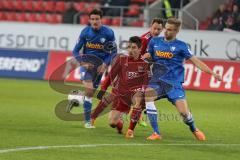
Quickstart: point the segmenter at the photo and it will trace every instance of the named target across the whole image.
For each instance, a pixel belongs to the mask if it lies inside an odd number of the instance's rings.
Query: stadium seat
[[[25,9],[25,8],[24,4],[22,0],[16,0],[16,2],[15,0],[13,4],[15,9],[15,10],[20,11],[26,10]]]
[[[23,22],[27,21],[26,13],[18,13],[17,16],[17,21],[22,22]]]
[[[75,9],[79,12],[83,13],[85,9],[86,3],[84,2],[76,2],[73,4]]]
[[[44,7],[45,11],[50,12],[54,12],[55,4],[55,2],[51,1],[45,1],[43,5],[44,5]]]
[[[123,15],[128,16],[135,17],[139,15],[140,13],[140,9],[139,5],[135,4],[133,4],[129,6],[129,10]]]
[[[65,2],[63,1],[58,1],[57,3],[56,1],[55,11],[57,12],[61,12],[61,13],[65,11],[66,7]]]
[[[40,12],[44,11],[44,2],[40,0],[41,1],[34,1],[33,3],[33,7],[34,11],[36,11]]]
[[[27,21],[30,22],[37,22],[37,14],[35,13],[29,13],[27,14],[26,15]]]
[[[2,5],[3,9],[11,11],[11,10],[15,10],[14,9],[13,1],[9,0],[0,0],[2,1]]]
[[[34,10],[33,5],[33,1],[31,0],[27,0],[29,1],[24,1],[24,9],[27,11],[33,11]]]
[[[17,17],[16,12],[6,12],[5,14],[7,22],[8,21],[16,21],[17,19]]]
[[[37,21],[42,23],[46,23],[47,21],[47,17],[45,13],[40,13],[42,14],[38,14],[37,17]]]
[[[61,23],[62,21],[62,15],[58,14],[47,14],[47,22],[49,23],[56,24],[57,23]]]
[[[88,15],[83,15],[81,16],[80,17],[80,24],[85,25],[89,23],[89,20]]]
[[[117,17],[112,19],[112,24],[110,25],[116,26],[120,26],[121,25],[121,21],[120,17]]]
[[[130,23],[130,26],[137,27],[142,27],[143,25],[143,21],[141,20],[136,20],[138,21],[134,21]]]
[[[106,25],[110,25],[111,23],[111,19],[106,17],[103,17],[102,20],[102,24]]]
[[[4,12],[0,12],[0,21],[6,20],[5,13]]]

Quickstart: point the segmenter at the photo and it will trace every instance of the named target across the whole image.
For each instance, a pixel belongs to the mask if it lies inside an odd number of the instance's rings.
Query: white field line
[[[196,144],[178,143],[160,144],[147,144],[137,143],[135,144],[89,144],[71,145],[53,146],[36,146],[28,147],[14,148],[4,149],[0,149],[0,154],[4,153],[17,152],[23,151],[38,150],[47,150],[51,149],[66,148],[86,148],[101,147],[105,147],[109,146],[113,147],[126,146],[209,146],[218,147],[216,146],[225,147],[240,146],[240,144],[223,144],[217,143],[213,144],[207,143]]]

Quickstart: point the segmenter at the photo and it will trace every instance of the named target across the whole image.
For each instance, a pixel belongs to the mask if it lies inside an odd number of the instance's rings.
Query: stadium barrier
[[[18,78],[39,79],[44,79],[44,75],[48,61],[48,52],[28,51],[20,50],[0,49],[0,77],[9,77]]]
[[[79,25],[58,25],[36,24],[10,23],[2,22],[0,24],[0,48],[26,49],[41,50],[71,51],[76,43],[80,32],[85,26]],[[232,33],[228,33],[213,31],[202,31],[184,30],[180,30],[182,31],[178,34],[178,38],[188,43],[190,48],[194,55],[200,58],[204,58],[232,60],[240,60],[240,49],[239,51],[240,43],[239,34]],[[115,33],[116,41],[119,47],[119,52],[123,51],[126,46],[126,42],[130,36],[140,35],[148,31],[148,28],[122,27],[112,27]]]
[[[73,58],[71,52],[67,51],[53,51],[45,52],[31,51],[4,49],[0,49],[0,77],[12,77],[17,78],[36,79],[40,79],[49,80],[50,76],[52,80],[57,80],[71,82],[80,82],[80,78],[79,69],[77,62]],[[190,62],[186,60],[185,69],[185,81],[183,85],[186,89],[195,90],[210,91],[223,92],[240,93],[240,61],[213,60],[207,59],[202,60],[214,71],[223,75],[223,79],[221,82],[216,80],[214,77],[202,72],[198,69]]]

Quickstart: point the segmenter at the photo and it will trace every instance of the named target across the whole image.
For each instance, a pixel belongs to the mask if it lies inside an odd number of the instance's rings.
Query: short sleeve
[[[183,43],[182,54],[185,59],[188,59],[192,57],[193,55],[189,47],[186,43]]]

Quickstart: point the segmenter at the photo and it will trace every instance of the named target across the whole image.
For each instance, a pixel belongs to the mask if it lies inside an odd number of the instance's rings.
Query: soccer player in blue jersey
[[[95,9],[89,13],[89,21],[90,25],[89,25],[82,30],[77,43],[74,48],[73,53],[74,57],[77,59],[80,64],[80,70],[81,78],[84,88],[85,96],[83,106],[84,110],[85,122],[85,128],[94,128],[90,122],[90,116],[92,105],[92,98],[95,90],[98,86],[100,82],[103,73],[107,67],[110,63],[112,58],[116,53],[114,45],[115,38],[113,30],[108,27],[101,24],[102,14],[102,10]],[[81,48],[83,48],[83,52],[79,52]]]
[[[204,133],[202,132],[195,126],[193,117],[189,109],[185,96],[185,92],[182,86],[184,79],[184,68],[183,64],[186,59],[188,59],[201,70],[214,76],[217,80],[221,80],[221,76],[215,73],[205,64],[200,60],[194,56],[192,54],[188,46],[185,42],[176,39],[176,36],[179,31],[181,25],[180,21],[174,18],[169,18],[166,23],[164,37],[156,37],[151,40],[148,47],[148,52],[141,58],[150,58],[154,64],[152,70],[153,74],[145,93],[145,100],[148,118],[153,129],[153,134],[146,139],[150,140],[154,140],[161,139],[161,135],[158,127],[157,116],[157,110],[154,101],[163,98],[167,98],[176,107],[183,119],[186,125],[188,125],[191,131],[196,138],[197,139],[203,141],[206,139]]]

